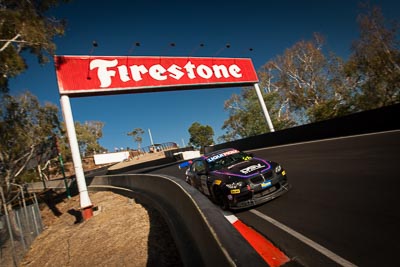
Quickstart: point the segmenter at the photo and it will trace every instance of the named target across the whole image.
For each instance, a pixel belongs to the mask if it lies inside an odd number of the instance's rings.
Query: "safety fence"
[[[2,191],[1,189],[2,199],[2,207],[0,210],[0,266],[10,267],[13,266],[17,267],[34,240],[43,230],[43,225],[38,203],[37,199],[35,194],[26,194],[21,190],[18,194],[13,197],[13,201],[8,201],[6,202]]]
[[[149,146],[143,147],[140,150],[141,152],[146,153],[150,153],[162,151],[168,150],[176,148],[178,148],[178,145],[174,142],[166,142],[164,143],[158,144],[154,144]]]

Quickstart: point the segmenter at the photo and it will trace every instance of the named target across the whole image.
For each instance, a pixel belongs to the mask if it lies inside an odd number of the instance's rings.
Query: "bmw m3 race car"
[[[233,148],[229,148],[212,152],[187,162],[188,168],[185,173],[187,182],[196,188],[211,199],[215,203],[219,205],[224,209],[239,209],[253,206],[264,203],[277,197],[288,191],[290,186],[287,180],[286,173],[282,166],[275,162],[255,157],[251,154],[246,153]]]

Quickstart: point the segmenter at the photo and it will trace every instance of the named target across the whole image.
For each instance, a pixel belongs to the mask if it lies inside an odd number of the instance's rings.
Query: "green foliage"
[[[196,148],[200,148],[202,149],[206,146],[212,145],[214,142],[213,138],[214,134],[214,132],[211,126],[207,125],[202,125],[198,122],[194,122],[190,127],[188,131],[190,135],[189,146],[192,146]]]
[[[240,96],[235,94],[228,100],[226,101],[224,107],[229,113],[229,117],[223,124],[222,129],[226,131],[225,134],[218,138],[219,141],[226,142],[257,135],[269,132],[269,129],[255,90],[254,88],[243,88]],[[291,119],[286,116],[281,114],[281,110],[277,108],[278,94],[276,93],[271,93],[265,94],[264,92],[263,98],[268,108],[268,111],[272,119],[271,119],[276,130],[287,128],[293,125]]]
[[[102,136],[102,130],[104,126],[104,123],[99,121],[88,121],[82,124],[79,122],[75,122],[75,129],[78,142],[79,149],[83,157],[91,156],[106,151],[106,149],[99,144],[99,140]]]
[[[59,2],[69,2],[65,0],[34,0],[30,1],[12,0],[1,1],[0,8],[0,90],[8,91],[8,79],[16,76],[25,70],[27,66],[21,54],[22,52],[26,51],[36,56],[41,64],[49,61],[48,55],[53,55],[56,47],[52,39],[56,36],[62,36],[64,33],[65,21],[60,20],[50,17],[46,17],[46,11],[53,7],[57,6]]]
[[[299,124],[323,120],[348,113],[349,107],[345,99],[349,99],[350,93],[346,86],[346,80],[343,76],[343,64],[341,59],[331,54],[327,58],[322,52],[323,38],[316,34],[313,41],[301,41],[285,51],[285,53],[268,62],[258,71],[258,75],[263,93],[263,98],[276,131]],[[229,111],[229,117],[222,127],[227,133],[220,137],[220,141],[229,141],[265,133],[269,130],[257,96],[255,90],[251,88],[244,88],[240,96],[234,94],[225,104],[225,109]]]
[[[321,35],[315,34],[312,41],[299,41],[280,55],[266,63],[258,72],[260,85],[263,89],[265,102],[276,130],[306,123],[310,123],[329,119],[359,111],[377,108],[398,103],[400,102],[400,54],[397,22],[390,28],[386,27],[384,18],[379,8],[367,8],[366,13],[359,16],[360,38],[351,46],[353,51],[347,63],[332,53],[323,53],[324,40]],[[241,95],[234,95],[225,102],[225,108],[229,113],[229,117],[221,128],[227,131],[219,140],[228,141],[260,134],[267,132],[266,124],[261,112],[260,105],[253,90],[244,88]]]
[[[324,54],[322,49],[324,42],[322,36],[315,34],[314,39],[310,41],[300,41],[290,48],[286,50],[284,54],[266,63],[264,70],[268,73],[265,77],[279,95],[281,104],[284,104],[291,113],[297,124],[307,123],[329,119],[348,112],[349,106],[347,102],[351,94],[343,71],[343,61],[332,53]]]
[[[365,110],[372,109],[394,104],[400,102],[400,56],[398,32],[399,26],[395,21],[390,29],[387,27],[381,11],[378,7],[370,8],[368,6],[366,12],[358,17],[358,21],[360,30],[360,38],[352,44],[352,53],[349,60],[346,65],[346,73],[349,79],[353,81],[356,94],[356,98],[354,104],[358,110]]]
[[[28,92],[16,97],[5,94],[1,99],[0,122],[0,168],[1,178],[0,183],[8,185],[11,182],[15,182],[19,174],[24,171],[33,158],[53,148],[52,136],[60,132],[58,116],[58,109],[55,105],[49,104],[41,106],[37,98]]]
[[[8,185],[12,183],[23,181],[30,181],[35,178],[37,166],[44,163],[47,159],[56,157],[54,137],[58,136],[61,153],[64,157],[64,161],[71,158],[67,143],[67,139],[60,124],[58,115],[59,111],[57,106],[48,103],[41,105],[36,97],[29,92],[27,92],[16,97],[6,94],[2,94],[0,114],[0,185]],[[102,136],[102,129],[104,125],[102,122],[92,121],[82,124],[76,121],[75,125],[78,143],[83,156],[91,155],[95,152],[100,153],[106,150],[99,145],[98,141]]]
[[[144,134],[144,130],[140,128],[135,128],[134,130],[126,134],[129,136],[132,136],[134,140],[138,145],[138,150],[140,150],[142,141],[143,141],[142,135]]]

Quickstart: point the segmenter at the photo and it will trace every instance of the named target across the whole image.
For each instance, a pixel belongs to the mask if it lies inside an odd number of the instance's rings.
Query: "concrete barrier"
[[[206,147],[204,152],[209,152],[229,147],[233,147],[240,150],[249,150],[286,144],[310,141],[331,138],[385,131],[400,129],[400,120],[396,119],[400,116],[400,104],[396,104],[377,109],[356,113],[349,115],[327,120],[295,127],[241,139],[234,141]]]
[[[111,175],[97,176],[87,180],[88,191],[111,191],[135,198],[157,209],[162,215],[168,225],[185,266],[269,266],[225,217],[221,209],[210,202],[205,196],[182,180],[177,178],[165,175],[154,175],[133,174],[129,175]],[[62,190],[63,185],[59,183],[47,183],[48,188],[55,186]],[[30,184],[28,189],[40,189],[40,183]]]

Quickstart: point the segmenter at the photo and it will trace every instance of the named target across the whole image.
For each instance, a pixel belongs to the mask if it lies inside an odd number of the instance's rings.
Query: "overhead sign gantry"
[[[244,86],[254,86],[271,133],[274,129],[258,85],[258,78],[251,59],[245,58],[214,58],[192,57],[156,57],[124,56],[64,56],[54,56],[54,58],[62,110],[67,130],[80,197],[80,202],[85,220],[92,216],[92,204],[88,194],[79,151],[69,97],[79,97],[112,94],[119,94],[198,89]]]

